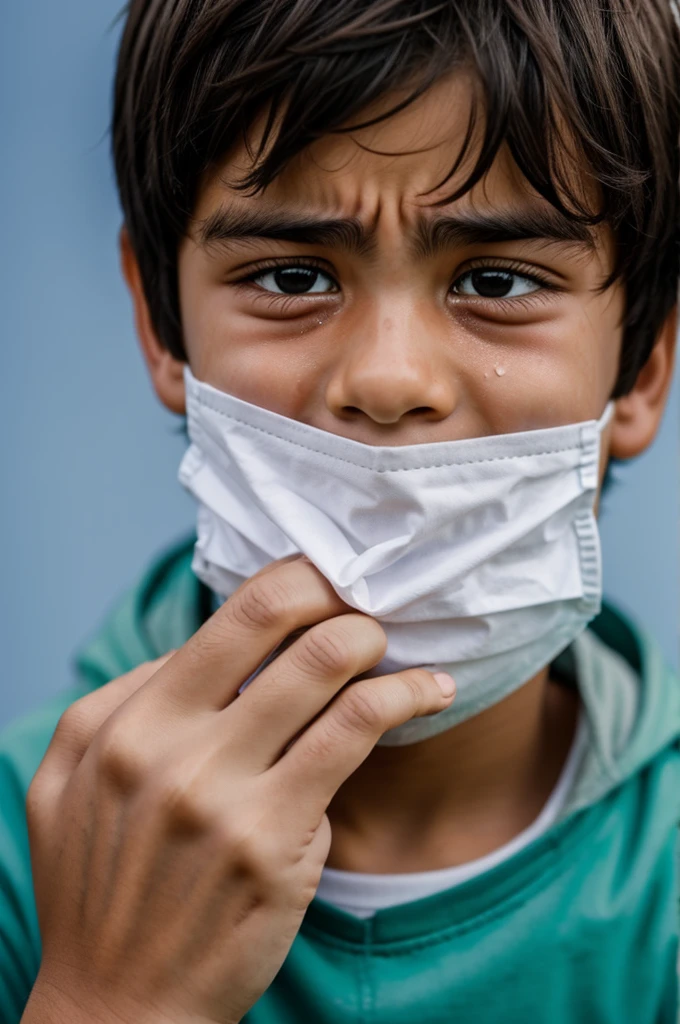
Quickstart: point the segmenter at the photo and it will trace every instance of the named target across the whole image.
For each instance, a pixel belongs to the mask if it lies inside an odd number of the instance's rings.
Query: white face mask
[[[431,737],[503,699],[542,669],[584,629],[601,608],[601,547],[593,507],[598,480],[600,435],[611,415],[611,403],[601,420],[520,433],[397,447],[373,447],[329,433],[237,399],[195,379],[187,367],[185,372],[189,434],[192,442],[180,468],[180,481],[199,500],[198,533],[193,569],[202,581],[224,597],[271,561],[299,552],[307,556],[347,604],[380,620],[388,638],[386,657],[370,674],[379,675],[415,665],[451,673],[457,682],[457,698],[448,710],[406,723],[382,736],[381,745],[406,745]]]

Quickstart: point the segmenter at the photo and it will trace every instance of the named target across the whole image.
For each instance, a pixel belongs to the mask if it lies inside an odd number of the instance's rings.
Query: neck
[[[370,873],[400,873],[434,870],[468,862],[495,850],[524,830],[536,819],[557,783],[573,740],[578,710],[578,693],[551,680],[547,668],[506,699],[478,715],[433,738],[405,747],[377,747],[339,790],[328,809],[333,837],[327,865],[334,868]]]

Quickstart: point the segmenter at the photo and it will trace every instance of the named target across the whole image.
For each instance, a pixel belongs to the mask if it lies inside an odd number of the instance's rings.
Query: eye
[[[467,295],[488,298],[513,298],[526,295],[540,290],[543,286],[539,281],[527,276],[505,269],[490,267],[473,269],[459,277],[453,286],[454,293],[460,295]]]
[[[265,290],[275,294],[296,295],[325,293],[337,290],[335,283],[329,276],[315,267],[294,265],[296,266],[285,266],[261,272],[249,279]]]

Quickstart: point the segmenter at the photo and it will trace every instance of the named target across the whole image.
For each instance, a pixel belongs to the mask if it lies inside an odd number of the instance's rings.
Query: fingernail
[[[448,698],[453,696],[456,691],[456,684],[453,678],[449,674],[442,672],[434,673],[434,677],[443,695]]]

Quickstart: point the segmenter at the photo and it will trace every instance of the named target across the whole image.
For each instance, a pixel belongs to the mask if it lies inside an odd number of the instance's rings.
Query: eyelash
[[[290,257],[256,264],[247,275],[237,280],[235,284],[246,284],[251,283],[266,273],[288,267],[294,267],[302,269],[318,270],[325,274],[339,290],[339,285],[328,269],[327,265],[324,261],[316,260],[312,257],[298,258]],[[297,298],[306,296],[302,295],[286,296]],[[319,293],[315,293],[317,298]]]
[[[529,271],[525,265],[518,261],[495,261],[491,258],[474,261],[451,283],[450,291],[458,280],[475,269],[498,269],[517,274],[538,285],[545,291],[555,292],[563,290],[534,268]],[[276,260],[264,261],[249,271],[247,275],[236,280],[234,284],[247,286],[253,284],[256,279],[268,272],[287,267],[298,267],[302,269],[319,270],[327,276],[339,291],[340,286],[328,269],[324,261],[308,257],[303,259],[290,257]],[[528,295],[511,298],[494,298],[467,296],[459,297],[479,302],[493,303],[496,308],[508,307],[514,309],[541,298],[539,292]],[[296,295],[281,295],[261,290],[268,299],[276,301],[305,298],[309,297],[304,294]],[[313,298],[318,299],[323,296],[337,292],[314,293]]]
[[[545,275],[533,268],[529,269],[519,261],[510,260],[504,261],[494,261],[493,256],[485,259],[473,260],[462,274],[458,276],[457,280],[476,269],[496,269],[516,274],[548,290],[559,290],[557,286]]]

